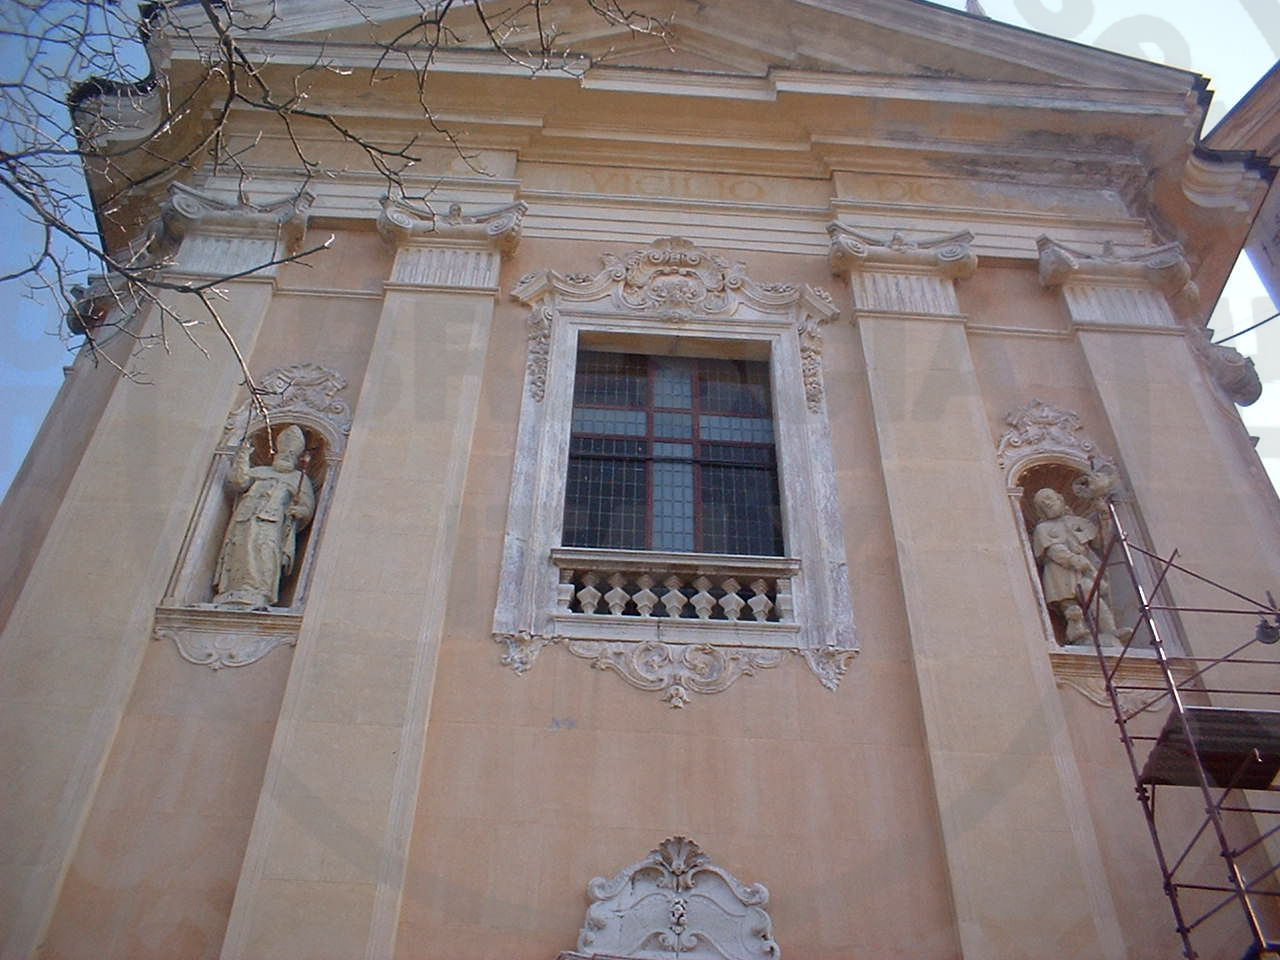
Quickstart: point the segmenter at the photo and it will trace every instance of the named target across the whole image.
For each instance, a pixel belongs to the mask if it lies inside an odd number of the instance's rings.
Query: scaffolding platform
[[[1186,721],[1185,728],[1176,711],[1170,711],[1142,770],[1140,783],[1151,785],[1199,786],[1196,761],[1197,752],[1209,785],[1224,789],[1269,790],[1280,770],[1280,710],[1186,705],[1183,711]],[[1187,740],[1185,729],[1190,729],[1195,748],[1193,752]]]
[[[1108,531],[1097,574],[1088,590],[1077,594],[1128,762],[1185,959],[1199,960],[1193,939],[1215,917],[1215,955],[1220,955],[1223,934],[1249,943],[1242,960],[1280,960],[1275,933],[1280,920],[1280,865],[1275,856],[1280,834],[1280,805],[1244,795],[1242,791],[1280,791],[1280,709],[1270,709],[1280,694],[1280,607],[1268,592],[1265,603],[1177,563],[1178,550],[1166,557],[1137,544],[1125,531],[1114,503],[1107,503],[1101,526]],[[1120,650],[1102,641],[1115,627],[1104,630],[1101,614],[1105,570],[1123,573],[1138,607]],[[1199,797],[1199,813],[1164,823],[1157,822],[1155,798],[1159,787],[1191,788]],[[1230,649],[1194,654],[1196,635],[1189,618],[1205,615],[1217,618],[1213,633],[1239,630],[1239,641]],[[1140,636],[1146,643],[1163,682],[1126,682],[1119,671]],[[1195,585],[1201,597],[1222,596],[1222,605],[1177,605],[1167,582],[1172,575]],[[1151,736],[1142,718],[1158,707],[1169,709],[1158,735]],[[1189,633],[1170,651],[1165,630]],[[1225,876],[1205,867],[1216,860],[1225,868]]]

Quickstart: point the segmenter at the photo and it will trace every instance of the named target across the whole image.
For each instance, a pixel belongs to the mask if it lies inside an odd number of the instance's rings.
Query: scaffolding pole
[[[1098,571],[1087,593],[1077,592],[1148,830],[1186,959],[1197,960],[1192,934],[1212,917],[1233,906],[1249,942],[1243,958],[1280,958],[1280,953],[1264,925],[1263,901],[1280,895],[1276,889],[1267,889],[1280,865],[1271,864],[1249,879],[1241,859],[1265,849],[1265,841],[1280,830],[1280,824],[1264,831],[1257,822],[1262,815],[1280,816],[1280,809],[1251,806],[1240,790],[1277,790],[1270,782],[1280,769],[1280,710],[1188,705],[1185,691],[1203,699],[1216,695],[1242,695],[1257,699],[1280,695],[1280,690],[1204,682],[1207,673],[1231,663],[1264,672],[1269,683],[1280,677],[1280,660],[1241,656],[1245,651],[1280,640],[1280,616],[1269,593],[1265,604],[1177,563],[1177,551],[1165,558],[1133,542],[1112,503],[1107,503],[1109,527]],[[1254,637],[1220,657],[1182,657],[1170,652],[1170,643],[1153,614],[1214,614],[1237,625],[1241,613],[1260,618]],[[1188,786],[1199,792],[1203,818],[1177,856],[1170,857],[1156,816],[1155,797],[1156,785]],[[1113,565],[1124,567],[1138,607],[1134,626],[1119,651],[1104,647],[1100,614],[1104,577]],[[1250,609],[1201,605],[1184,607],[1157,599],[1175,571],[1248,604]],[[1179,877],[1204,835],[1212,835],[1225,868],[1225,883],[1190,882]],[[1146,635],[1163,683],[1125,684],[1116,680],[1140,635]],[[1169,710],[1158,737],[1135,734],[1129,728],[1135,718],[1166,702]],[[1211,907],[1189,920],[1184,895],[1220,893]],[[1242,832],[1226,815],[1250,814],[1251,836],[1233,842],[1232,832]],[[1135,710],[1122,700],[1126,690],[1157,694]],[[1139,574],[1138,556],[1156,568],[1155,582],[1148,587]],[[1179,667],[1193,666],[1195,671],[1179,680],[1174,660]]]

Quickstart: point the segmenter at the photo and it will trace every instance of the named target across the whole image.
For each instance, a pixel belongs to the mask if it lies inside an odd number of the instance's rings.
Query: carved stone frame
[[[172,640],[183,659],[217,669],[254,663],[276,647],[296,643],[311,574],[351,423],[351,412],[346,402],[336,396],[347,384],[336,371],[305,363],[277,367],[256,379],[274,432],[291,423],[321,438],[324,444],[323,471],[318,483],[316,505],[305,547],[299,558],[289,605],[264,611],[228,610],[211,605],[211,565],[229,514],[230,503],[223,486],[241,440],[267,427],[261,409],[244,399],[229,416],[210,464],[155,621],[155,638]]]
[[[683,706],[692,692],[711,693],[724,689],[740,676],[779,663],[787,652],[802,655],[824,686],[833,690],[857,653],[844,544],[821,377],[819,325],[839,315],[826,291],[787,284],[760,285],[749,278],[742,263],[730,264],[680,238],[664,238],[622,259],[606,255],[605,269],[594,275],[544,272],[523,276],[511,295],[530,306],[528,359],[493,633],[503,648],[502,662],[521,674],[531,667],[541,648],[554,643],[643,689],[659,691],[674,707]],[[794,623],[744,623],[579,615],[556,607],[560,576],[552,552],[560,548],[576,353],[582,336],[655,344],[701,339],[727,350],[753,350],[769,357],[786,549],[793,567]]]

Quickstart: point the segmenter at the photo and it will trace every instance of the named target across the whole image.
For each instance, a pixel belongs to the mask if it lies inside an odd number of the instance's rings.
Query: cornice
[[[1120,86],[1150,84],[1177,90],[1191,89],[1198,77],[1192,72],[1106,51],[991,20],[983,20],[975,30],[973,18],[961,13],[923,3],[904,3],[899,0],[861,0],[854,14],[843,0],[793,0],[799,5],[851,17],[889,29],[913,33],[941,44],[973,51],[978,54],[1036,70],[1054,72],[1075,82],[1087,75],[1094,83]]]
[[[1054,74],[1077,84],[1082,76],[1099,85],[1172,90],[1191,90],[1198,78],[1193,73],[1061,40],[988,19],[979,21],[961,12],[897,0],[864,0],[855,6],[837,0],[794,0],[794,17],[820,21],[814,29],[828,33],[842,21],[851,33],[867,26],[901,34],[912,39],[1042,74]],[[280,35],[323,34],[366,23],[368,12],[340,3],[246,0],[238,5],[239,21],[252,26],[256,10],[256,32],[271,38],[266,42],[283,43]],[[763,30],[736,38],[737,44],[760,57],[786,62],[800,54]],[[592,36],[626,35],[624,29],[615,24],[568,23],[567,30],[578,45]],[[374,16],[383,21],[421,14],[419,3],[380,3]],[[184,17],[181,5],[170,15],[188,30],[208,32],[208,25],[198,14]],[[713,25],[698,23],[682,24],[696,37],[710,30],[710,44],[725,43]],[[514,63],[512,69],[525,70]]]
[[[772,102],[784,94],[811,94],[882,101],[935,102],[991,108],[1009,108],[1140,116],[1190,116],[1198,108],[1188,103],[1187,90],[1075,86],[888,74],[859,74],[772,67],[762,76],[598,64],[584,56],[561,69],[538,77],[538,83],[569,83],[587,90]],[[421,67],[412,57],[391,57],[377,44],[307,40],[270,40],[250,38],[240,42],[246,54],[280,68],[313,66],[321,52],[330,69],[377,70],[388,73],[416,73]],[[452,49],[437,52],[431,60],[434,74],[478,74],[527,78],[530,71],[494,50]],[[175,39],[172,54],[173,62],[200,62],[208,53],[200,42]]]

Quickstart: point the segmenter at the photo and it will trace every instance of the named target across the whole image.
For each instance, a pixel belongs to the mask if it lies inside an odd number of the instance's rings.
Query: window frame
[[[521,673],[531,667],[541,648],[560,643],[581,657],[600,652],[589,643],[667,645],[670,657],[684,654],[680,647],[750,648],[763,654],[759,666],[773,666],[772,651],[801,653],[824,685],[833,689],[857,653],[846,558],[821,378],[819,325],[839,315],[829,294],[806,285],[755,285],[741,264],[730,265],[680,239],[662,239],[622,260],[606,257],[606,269],[593,276],[547,272],[525,275],[511,294],[531,307],[528,356],[493,632],[505,650],[501,661]],[[785,557],[761,557],[586,549],[600,566],[633,564],[645,558],[676,566],[763,569],[789,579],[789,622],[734,622],[570,613],[561,582],[561,567],[585,551],[562,546],[565,484],[569,454],[576,359],[583,340],[626,352],[768,359]],[[642,683],[618,668],[636,686]]]

